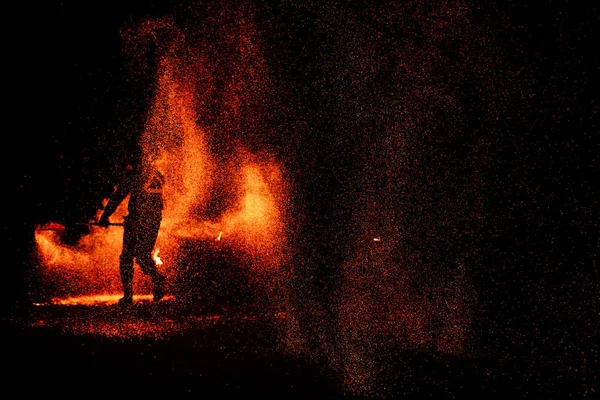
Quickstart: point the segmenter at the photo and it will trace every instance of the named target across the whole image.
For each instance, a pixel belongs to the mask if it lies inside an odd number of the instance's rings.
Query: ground
[[[206,398],[240,398],[244,397],[277,398],[357,399],[369,397],[367,393],[351,392],[332,369],[323,363],[283,351],[276,340],[278,320],[286,318],[284,314],[271,315],[243,307],[182,308],[174,298],[168,297],[160,303],[153,303],[149,297],[137,297],[134,305],[124,309],[116,305],[117,296],[34,305],[26,317],[15,320],[10,324],[12,339],[5,342],[4,376],[11,392],[23,395],[76,395],[80,396],[161,395],[197,395]],[[415,398],[460,398],[467,395],[516,395],[520,397],[544,392],[542,388],[508,379],[498,365],[482,360],[401,352],[392,356],[399,367],[397,377],[385,382],[387,395]]]

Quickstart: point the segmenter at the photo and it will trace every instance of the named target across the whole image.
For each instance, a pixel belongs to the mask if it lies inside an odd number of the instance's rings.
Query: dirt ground
[[[178,396],[188,394],[207,398],[242,398],[254,396],[258,398],[339,399],[375,398],[381,396],[349,390],[331,367],[309,357],[286,353],[277,341],[278,323],[286,315],[265,315],[250,309],[212,308],[183,309],[175,300],[168,298],[157,305],[148,299],[137,299],[135,304],[127,309],[117,306],[114,298],[85,304],[41,304],[33,306],[24,316],[12,320],[8,327],[10,338],[4,342],[4,388],[21,395],[101,396],[142,395]],[[385,382],[387,397],[434,398],[461,398],[468,395],[493,395],[546,398],[543,387],[521,382],[507,371],[511,368],[483,360],[466,360],[439,357],[435,355],[398,353],[393,361],[398,365],[398,375]]]

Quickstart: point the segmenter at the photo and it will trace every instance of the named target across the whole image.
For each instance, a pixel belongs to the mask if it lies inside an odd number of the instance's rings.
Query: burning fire
[[[162,260],[161,259],[158,255],[159,251],[159,249],[156,249],[153,255],[153,259],[154,259],[156,265],[158,266],[163,264]]]

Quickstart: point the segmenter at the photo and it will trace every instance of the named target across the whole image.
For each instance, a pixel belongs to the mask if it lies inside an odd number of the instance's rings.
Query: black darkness
[[[472,272],[479,303],[476,333],[482,353],[525,365],[560,356],[565,347],[578,347],[590,363],[597,361],[599,305],[598,236],[598,192],[592,187],[598,172],[599,64],[595,29],[599,23],[597,7],[574,1],[555,1],[535,6],[531,3],[505,0],[479,7],[501,33],[496,38],[507,68],[528,70],[534,80],[526,87],[535,94],[533,103],[524,110],[518,101],[494,127],[477,116],[477,97],[465,87],[464,102],[474,104],[470,125],[487,140],[488,157],[483,169],[486,206],[477,244],[481,266]],[[148,82],[125,80],[119,28],[133,19],[168,14],[178,5],[172,2],[106,2],[50,1],[18,11],[18,26],[9,38],[15,54],[5,61],[16,71],[4,78],[17,86],[10,106],[17,110],[5,120],[4,150],[10,180],[4,206],[6,245],[11,258],[3,263],[3,303],[9,308],[27,306],[29,261],[35,225],[46,222],[84,219],[93,210],[109,189],[123,153],[123,126],[137,126],[140,111],[133,106]],[[343,240],[350,240],[344,222],[347,210],[342,206],[322,207],[348,187],[354,166],[350,152],[340,152],[327,127],[333,112],[321,98],[320,35],[312,30],[313,18],[310,8],[298,5],[274,6],[276,2],[258,1],[260,17],[280,28],[278,57],[280,78],[296,90],[298,107],[307,117],[312,129],[300,151],[332,156],[311,158],[313,168],[294,178],[302,192],[295,205],[310,210],[304,229],[320,226]],[[324,264],[319,275],[325,283],[334,275],[337,255],[334,243],[314,245]],[[502,134],[485,137],[488,127]]]

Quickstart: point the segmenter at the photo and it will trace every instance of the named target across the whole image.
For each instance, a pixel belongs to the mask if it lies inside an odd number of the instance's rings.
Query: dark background
[[[556,1],[537,6],[523,2],[503,1],[478,3],[499,33],[495,41],[509,70],[524,70],[532,79],[522,86],[535,95],[526,110],[517,100],[497,125],[471,115],[472,130],[484,133],[488,128],[501,133],[488,138],[488,155],[483,170],[482,195],[487,199],[478,241],[479,267],[471,271],[479,301],[476,324],[480,352],[521,365],[528,375],[572,365],[574,369],[597,362],[599,273],[597,263],[598,235],[597,192],[592,184],[597,178],[598,94],[597,7],[584,2]],[[133,105],[144,82],[124,79],[119,28],[133,19],[166,14],[179,5],[172,2],[114,2],[85,2],[63,1],[23,7],[10,17],[17,25],[7,38],[12,55],[6,59],[12,72],[4,78],[16,87],[5,127],[5,170],[9,172],[9,184],[5,194],[5,242],[11,261],[4,261],[3,302],[9,307],[26,305],[35,224],[87,215],[111,184],[124,143],[122,130],[138,121],[122,122],[139,112]],[[295,180],[301,188],[296,206],[311,209],[304,228],[324,227],[340,237],[348,236],[343,223],[347,210],[342,206],[321,207],[351,184],[340,177],[352,177],[354,160],[329,139],[327,127],[333,112],[320,99],[319,78],[325,73],[319,60],[323,40],[313,29],[317,5],[276,7],[268,2],[257,2],[264,18],[290,28],[282,44],[280,77],[295,89],[304,114],[319,113],[308,119],[313,126],[300,151],[334,156],[313,159],[313,169]],[[334,274],[337,255],[334,242],[313,246],[323,260],[320,275],[324,282]]]

